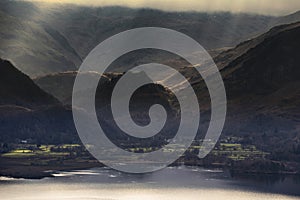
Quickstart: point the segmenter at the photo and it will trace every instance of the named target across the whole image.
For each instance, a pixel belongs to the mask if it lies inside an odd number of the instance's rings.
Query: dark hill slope
[[[270,94],[282,88],[291,83],[300,81],[300,59],[299,55],[300,43],[300,23],[295,23],[295,24],[279,26],[272,29],[267,33],[249,42],[249,46],[253,46],[249,50],[228,64],[222,71],[223,76],[227,85],[228,93],[231,95],[239,95],[247,93],[254,94]]]
[[[300,144],[300,136],[299,132],[300,128],[300,61],[299,53],[300,45],[300,23],[294,23],[294,24],[279,26],[272,29],[268,32],[259,37],[244,43],[229,51],[235,58],[225,65],[221,67],[228,98],[228,111],[227,120],[224,133],[230,135],[243,136],[244,142],[255,144],[266,151],[271,152],[271,156],[275,159],[282,160],[296,160],[300,161],[300,156],[295,150]],[[246,44],[249,48],[244,48]]]
[[[0,143],[5,142],[15,142],[26,139],[31,139],[35,142],[40,143],[56,143],[73,142],[78,140],[72,118],[71,110],[61,105],[59,101],[39,88],[30,78],[19,71],[10,62],[1,59],[0,62]]]
[[[8,104],[12,105],[21,106],[29,108],[33,108],[37,106],[52,105],[56,105],[60,103],[53,97],[42,90],[26,75],[21,72],[17,69],[8,61],[0,59],[0,105],[4,105]]]

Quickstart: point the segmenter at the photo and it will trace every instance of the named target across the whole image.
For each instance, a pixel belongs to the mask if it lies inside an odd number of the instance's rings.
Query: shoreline
[[[67,160],[65,161],[61,164],[54,163],[50,165],[29,165],[26,163],[21,163],[23,162],[21,161],[25,159],[6,158],[0,157],[0,176],[5,177],[12,178],[35,179],[40,179],[48,177],[55,177],[52,175],[54,170],[55,171],[62,171],[81,170],[88,169],[96,167],[103,167],[104,165],[100,163],[96,160]]]
[[[103,167],[105,166],[96,160],[72,160],[72,159],[64,161],[63,164],[57,164],[41,166],[29,165],[25,165],[22,163],[22,159],[10,158],[6,158],[0,157],[0,163],[6,163],[0,165],[0,177],[12,178],[23,179],[35,179],[52,178],[56,177],[51,174],[56,171],[62,171],[85,170],[90,169],[98,167]],[[300,176],[300,173],[296,172],[282,171],[269,171],[249,170],[245,170],[235,169],[225,165],[202,165],[198,163],[190,164],[184,164],[180,162],[176,162],[168,167],[176,167],[184,165],[190,167],[200,167],[206,169],[219,170],[228,171],[232,175],[242,176],[253,175],[266,175],[289,176]]]

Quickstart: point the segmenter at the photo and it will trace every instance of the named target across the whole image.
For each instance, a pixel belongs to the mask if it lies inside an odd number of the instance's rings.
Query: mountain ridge
[[[286,16],[284,21],[279,17],[246,14],[218,13],[176,12],[167,12],[151,9],[135,9],[120,7],[89,7],[69,5],[51,6],[36,4],[29,2],[5,1],[0,2],[1,25],[0,38],[0,56],[14,61],[19,69],[33,78],[51,73],[77,70],[83,59],[94,47],[105,39],[113,35],[126,30],[139,27],[150,26],[155,26],[173,29],[188,35],[196,40],[208,50],[234,46],[247,39],[252,38],[266,31],[273,26],[282,23],[287,23],[298,19],[298,15]],[[28,10],[22,10],[23,7]]]

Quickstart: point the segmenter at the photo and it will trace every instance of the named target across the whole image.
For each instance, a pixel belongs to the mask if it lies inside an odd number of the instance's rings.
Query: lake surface
[[[213,200],[217,199],[228,200],[291,200],[300,199],[300,179],[295,177],[261,176],[233,177],[229,173],[216,170],[208,170],[200,168],[178,167],[174,168],[167,168],[157,172],[142,175],[126,174],[105,168],[101,168],[68,172],[54,172],[55,178],[46,178],[39,180],[27,180],[13,179],[2,177],[0,179],[0,197],[4,200],[89,200],[151,200],[155,199],[164,200],[190,199]]]

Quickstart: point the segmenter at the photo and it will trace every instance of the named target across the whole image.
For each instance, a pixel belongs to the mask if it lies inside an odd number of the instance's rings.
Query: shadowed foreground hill
[[[74,142],[76,134],[71,115],[71,111],[60,104],[60,102],[50,95],[42,90],[27,76],[18,70],[8,61],[0,59],[0,142],[14,142],[23,139],[31,139],[36,142],[57,143],[64,141]]]
[[[33,108],[38,106],[51,105],[55,105],[59,104],[59,101],[39,88],[29,77],[21,72],[17,69],[8,61],[0,59],[0,104],[3,105],[9,104],[19,106],[23,106],[27,108]]]
[[[19,71],[7,61],[3,61],[1,66],[3,79],[1,83],[2,92],[0,108],[0,142],[14,142],[21,140],[30,139],[37,143],[50,143],[55,144],[80,142],[76,132],[70,106],[64,106],[53,97],[45,92],[35,85],[33,81]],[[156,103],[164,105],[167,109],[169,114],[174,117],[176,114],[170,106],[168,99],[171,99],[170,93],[163,87],[155,84],[150,84],[139,89],[131,99],[138,104],[133,103],[134,107],[131,107],[133,117],[138,123],[145,124],[149,123],[148,111],[150,106]],[[102,76],[97,92],[96,104],[97,110],[101,111],[98,116],[99,120],[105,128],[106,131],[112,139],[118,139],[127,140],[127,136],[116,128],[110,109],[110,99],[113,88],[123,74],[113,73]],[[67,104],[71,102],[72,86],[76,73],[63,73],[65,80],[60,77],[56,77],[56,81],[52,82],[57,87],[54,94],[59,98],[65,99]],[[95,78],[100,74],[94,73],[80,74],[89,78]],[[141,79],[147,78],[146,74],[140,73],[130,75],[135,76]],[[170,131],[165,131],[173,127],[169,125],[163,130],[167,137]],[[150,140],[159,143],[166,140]],[[79,98],[86,98],[79,94]],[[45,83],[48,83],[48,79],[46,79]],[[33,105],[43,105],[41,106],[31,106]],[[84,115],[86,118],[90,115]],[[66,87],[65,90],[62,86]]]

